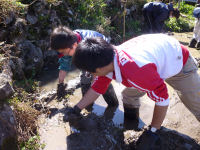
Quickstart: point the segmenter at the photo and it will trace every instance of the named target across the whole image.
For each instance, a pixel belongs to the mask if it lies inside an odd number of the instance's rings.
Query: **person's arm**
[[[59,84],[62,83],[64,83],[64,80],[68,71],[70,71],[71,67],[72,59],[70,56],[64,56],[60,58],[59,59],[59,71],[60,69],[59,74]]]
[[[64,80],[66,76],[67,72],[62,70],[60,70],[59,73],[59,84],[62,83],[64,83]]]
[[[111,81],[112,80],[104,76],[99,77],[97,76],[94,80],[94,81],[91,86],[91,87],[88,91],[76,106],[79,106],[77,107],[81,109],[81,110],[86,107],[90,104],[94,102],[99,96],[100,94],[104,94],[106,91]]]
[[[151,126],[157,128],[155,129],[160,129],[161,126],[163,122],[166,115],[166,114],[168,107],[169,106],[161,106],[155,105],[154,110],[153,116],[151,124]]]
[[[64,56],[60,58],[59,61],[59,71],[60,69],[59,74],[59,75],[58,79],[59,77],[57,88],[57,98],[59,98],[64,97],[66,93],[65,94],[65,89],[67,86],[67,84],[64,84],[64,80],[67,73],[67,71],[69,71],[71,67],[71,57]]]
[[[91,88],[90,88],[84,96],[79,102],[76,106],[81,109],[81,110],[85,108],[90,104],[91,104],[98,98],[100,94],[96,92]]]

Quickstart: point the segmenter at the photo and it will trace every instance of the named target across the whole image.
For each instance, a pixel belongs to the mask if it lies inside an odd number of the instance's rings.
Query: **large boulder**
[[[42,50],[38,47],[37,47],[28,40],[26,40],[18,44],[18,48],[22,53],[22,58],[24,62],[25,68],[24,66],[24,70],[25,74],[29,76],[29,77],[32,76],[32,75],[40,72],[43,66],[43,55]]]
[[[0,150],[16,150],[17,148],[17,136],[16,123],[13,112],[10,106],[9,106],[5,104],[1,104],[0,107]]]

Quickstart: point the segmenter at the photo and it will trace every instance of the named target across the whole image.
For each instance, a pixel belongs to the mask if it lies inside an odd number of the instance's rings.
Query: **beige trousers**
[[[186,63],[181,71],[176,75],[172,77],[165,80],[168,84],[172,86],[177,93],[179,97],[185,106],[194,114],[196,118],[200,121],[200,77],[198,73],[197,72],[198,69],[196,60],[191,56],[190,55]],[[136,108],[140,107],[140,100],[139,100],[141,96],[145,95],[145,92],[142,92],[134,88],[127,88],[122,92],[123,100],[122,98],[124,105],[125,105],[129,107]]]

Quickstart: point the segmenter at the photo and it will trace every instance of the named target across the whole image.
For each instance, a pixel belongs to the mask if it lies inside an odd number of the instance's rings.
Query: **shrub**
[[[192,30],[194,26],[194,22],[188,21],[188,20],[184,18],[180,18],[176,20],[175,18],[170,18],[170,20],[166,22],[167,29],[168,29],[175,32],[185,32],[192,31]]]
[[[192,5],[184,3],[186,2],[181,2],[180,5],[180,9],[179,7],[180,12],[184,14],[191,15],[193,14],[193,11],[195,7]],[[178,4],[176,4],[175,7],[178,7]]]
[[[193,5],[187,4],[183,2],[182,2],[179,9],[182,15],[186,16],[185,17],[181,17],[180,15],[180,18],[176,20],[175,18],[171,18],[165,22],[166,28],[171,31],[178,32],[183,32],[192,31],[192,30],[194,26],[194,22],[195,18],[193,16],[193,11],[195,7]],[[178,4],[176,4],[175,7],[178,7]]]

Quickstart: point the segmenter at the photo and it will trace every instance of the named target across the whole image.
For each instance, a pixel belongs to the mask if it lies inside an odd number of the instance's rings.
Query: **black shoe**
[[[195,48],[196,43],[197,43],[196,39],[193,38],[190,42],[188,46],[188,47],[193,48]]]
[[[198,42],[197,45],[196,49],[199,50],[200,50],[200,42]]]

